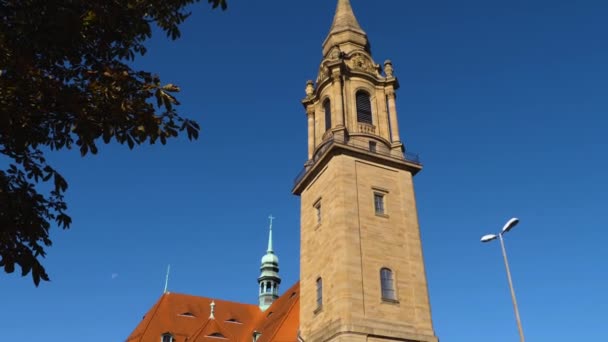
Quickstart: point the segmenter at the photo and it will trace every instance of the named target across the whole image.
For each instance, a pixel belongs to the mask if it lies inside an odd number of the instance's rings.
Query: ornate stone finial
[[[336,46],[331,52],[330,54],[330,58],[334,60],[335,60],[339,59],[341,55],[341,51],[340,51],[339,47]]]
[[[384,63],[384,67],[385,73],[387,77],[393,77],[394,69],[391,61],[390,60],[386,60]]]
[[[311,97],[313,95],[314,91],[314,83],[312,80],[308,80],[306,84],[305,92],[307,97]]]
[[[216,305],[214,301],[213,300],[210,304],[210,314],[209,319],[215,319],[214,315],[215,309],[215,305]]]

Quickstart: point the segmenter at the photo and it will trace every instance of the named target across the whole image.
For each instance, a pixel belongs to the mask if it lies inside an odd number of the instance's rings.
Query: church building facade
[[[303,171],[297,178],[292,192],[301,198],[301,230],[300,281],[279,296],[279,262],[272,245],[272,220],[267,252],[262,259],[259,282],[259,305],[244,304],[173,293],[164,293],[128,338],[127,342],[193,342],[218,340],[264,342],[340,342],[344,341],[377,342],[387,341],[438,342],[434,332],[414,193],[413,178],[422,168],[417,156],[407,153],[399,133],[395,91],[400,87],[389,60],[380,65],[374,62],[367,36],[356,19],[349,0],[338,0],[335,16],[329,33],[322,46],[323,56],[316,81],[307,81],[303,102],[306,111],[308,130],[308,157]]]

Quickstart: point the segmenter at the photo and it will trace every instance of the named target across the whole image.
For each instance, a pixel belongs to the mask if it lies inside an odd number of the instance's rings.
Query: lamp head
[[[497,238],[498,236],[494,234],[487,234],[482,237],[481,240],[482,243],[486,243],[491,241]]]
[[[501,234],[507,233],[509,231],[520,222],[518,218],[511,218],[504,226],[501,232]]]

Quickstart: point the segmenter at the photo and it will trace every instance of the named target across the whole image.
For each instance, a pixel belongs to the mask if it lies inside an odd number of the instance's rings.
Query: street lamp
[[[485,243],[489,242],[498,238],[500,242],[506,270],[508,280],[513,304],[518,328],[520,337],[520,342],[524,342],[525,340],[520,318],[514,289],[511,276],[505,247],[503,237],[504,234],[508,232],[519,223],[519,219],[515,218],[511,218],[503,227],[500,233],[496,234],[489,234],[485,235],[481,238],[481,242]]]

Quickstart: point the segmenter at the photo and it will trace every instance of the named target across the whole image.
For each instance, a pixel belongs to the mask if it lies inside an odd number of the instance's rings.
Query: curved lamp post
[[[520,342],[525,342],[523,330],[519,314],[518,307],[514,290],[509,266],[505,247],[503,237],[503,235],[511,230],[515,226],[519,223],[519,219],[515,218],[511,218],[503,227],[500,233],[496,234],[489,234],[485,235],[481,238],[481,242],[485,243],[489,242],[498,238],[500,242],[506,270],[508,280],[513,304],[519,333],[520,337]]]

